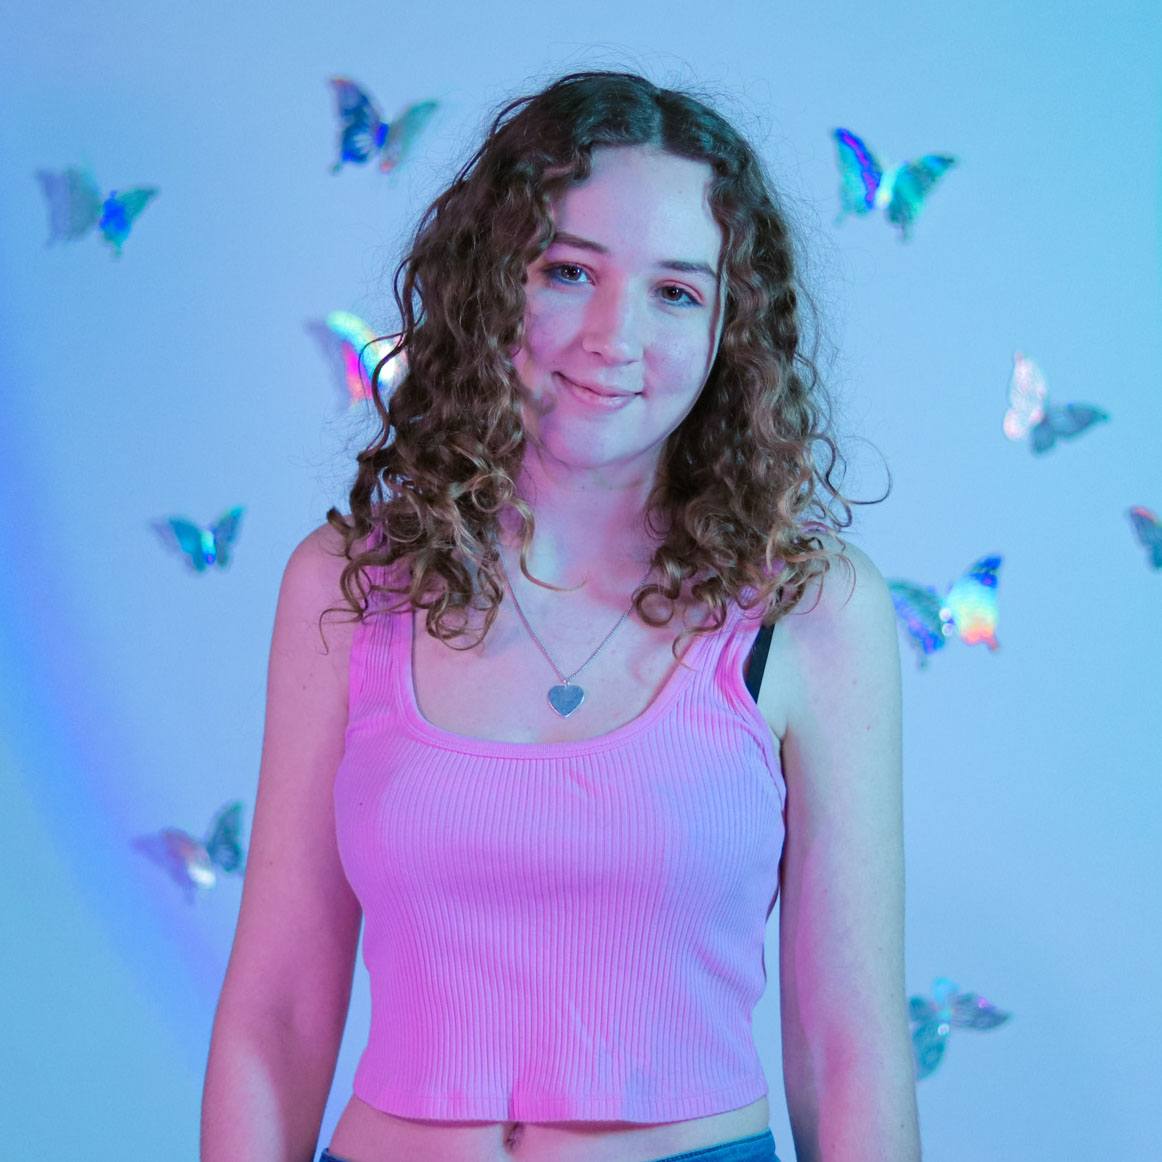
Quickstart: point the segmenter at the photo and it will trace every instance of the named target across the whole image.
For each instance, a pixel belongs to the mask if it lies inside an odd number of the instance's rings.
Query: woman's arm
[[[338,577],[345,560],[332,555],[340,540],[330,526],[322,526],[297,546],[287,565],[278,599],[269,665],[266,716],[258,789],[240,910],[233,946],[214,1022],[202,1103],[201,1162],[311,1162],[314,1152],[347,1014],[361,917],[360,907],[346,880],[336,848],[332,793],[333,777],[343,754],[347,714],[347,676],[352,624],[331,615],[322,622],[329,652],[325,654],[317,625],[321,610],[340,604]]]
[[[798,1162],[917,1162],[921,1154],[904,980],[904,877],[902,829],[900,664],[895,616],[885,581],[865,554],[849,545],[850,570],[839,562],[776,627],[777,644],[771,660],[785,675],[775,686],[784,694],[787,719],[782,751],[787,788],[787,835],[781,870],[780,977],[784,1079]]]

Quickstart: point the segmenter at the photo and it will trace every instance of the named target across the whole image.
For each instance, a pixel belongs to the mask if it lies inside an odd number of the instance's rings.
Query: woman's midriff
[[[329,1144],[329,1151],[346,1162],[521,1162],[648,1162],[674,1154],[700,1149],[765,1132],[770,1121],[767,1096],[740,1108],[692,1120],[654,1124],[584,1121],[538,1123],[428,1120],[403,1118],[380,1111],[353,1096],[346,1106]]]

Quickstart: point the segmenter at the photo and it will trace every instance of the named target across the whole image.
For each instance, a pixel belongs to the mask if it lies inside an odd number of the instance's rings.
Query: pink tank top
[[[582,741],[536,744],[472,739],[433,726],[418,710],[412,679],[411,613],[380,614],[356,626],[350,660],[350,708],[345,751],[334,785],[337,839],[344,870],[364,910],[363,953],[371,988],[371,1030],[354,1079],[354,1094],[377,1109],[412,1118],[503,1121],[609,1120],[652,1123],[692,1119],[748,1105],[769,1092],[752,1034],[752,1014],[766,984],[764,933],[777,896],[785,791],[777,744],[744,685],[743,666],[759,623],[732,602],[722,630],[693,637],[680,664],[642,715],[612,732]]]

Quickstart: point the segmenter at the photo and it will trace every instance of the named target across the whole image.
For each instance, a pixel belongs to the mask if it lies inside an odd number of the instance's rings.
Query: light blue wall
[[[387,6],[358,2],[281,7],[59,2],[0,8],[0,599],[0,746],[6,934],[0,945],[6,1065],[0,1113],[6,1140],[45,1160],[122,1158],[133,1145],[176,1162],[195,1159],[202,1068],[240,893],[232,880],[187,908],[174,886],[129,847],[130,837],[175,824],[199,831],[227,799],[253,800],[261,743],[266,657],[279,578],[292,546],[344,495],[360,423],[337,410],[329,373],[303,324],[341,308],[387,323],[385,282],[405,231],[468,150],[495,104],[571,67],[637,67],[661,81],[699,80],[724,95],[723,109],[755,135],[801,219],[832,342],[845,429],[884,453],[896,482],[891,500],[860,513],[856,537],[888,576],[944,585],[985,552],[1001,552],[999,653],[953,644],[921,675],[905,655],[909,991],[947,974],[1016,1014],[1000,1031],[955,1034],[941,1070],[919,1086],[926,1156],[937,1162],[1091,1156],[1141,1162],[1157,1156],[1148,1110],[1162,1081],[1151,999],[1160,974],[1158,840],[1162,574],[1148,571],[1123,514],[1132,503],[1161,510],[1162,9],[1145,2],[950,5],[738,2],[712,14],[704,2]],[[837,184],[831,128],[855,130],[886,160],[948,150],[961,160],[934,193],[907,247],[878,219],[834,224]],[[357,77],[387,108],[432,95],[445,103],[422,155],[394,181],[357,166],[332,177],[335,129],[327,76]],[[87,161],[107,187],[155,183],[160,189],[115,262],[95,238],[45,249],[47,216],[33,172]],[[1019,347],[1039,361],[1058,400],[1100,404],[1112,422],[1038,460],[1000,435],[1012,352]],[[206,523],[237,502],[247,505],[236,561],[227,572],[194,578],[160,549],[147,523],[174,512]],[[782,1099],[775,988],[755,1014],[780,1157],[793,1157]],[[361,974],[322,1141],[345,1100],[368,1016]],[[880,482],[873,451],[855,446],[853,484],[873,493]]]

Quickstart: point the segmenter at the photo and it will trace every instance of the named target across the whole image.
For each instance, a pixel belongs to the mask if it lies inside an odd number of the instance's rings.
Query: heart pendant
[[[584,690],[577,685],[561,684],[552,686],[548,691],[547,697],[550,705],[555,712],[562,717],[567,717],[581,705],[584,699]]]

